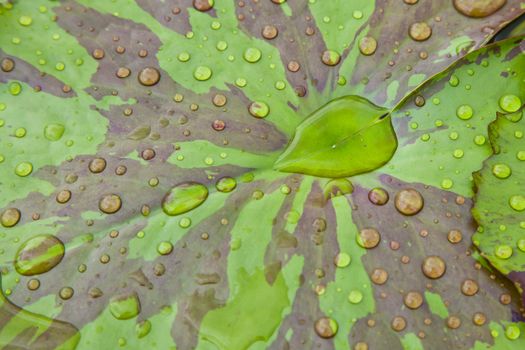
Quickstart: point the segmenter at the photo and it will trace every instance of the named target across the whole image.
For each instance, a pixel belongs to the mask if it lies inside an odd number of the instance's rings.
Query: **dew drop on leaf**
[[[492,168],[492,172],[494,176],[501,179],[505,179],[509,177],[510,176],[512,172],[510,167],[508,165],[504,164],[494,164]]]
[[[28,276],[45,273],[55,267],[63,258],[65,251],[64,244],[55,236],[47,234],[43,234],[32,237],[21,245],[16,255],[14,264],[17,272],[23,275]]]
[[[522,101],[521,100],[518,96],[514,95],[503,95],[499,100],[499,105],[505,112],[512,113],[516,112],[520,109],[522,105]]]
[[[470,17],[479,18],[486,17],[491,15],[500,9],[506,2],[506,0],[454,0],[453,2],[455,7],[457,11],[466,16]]]
[[[3,227],[7,227],[7,228],[15,226],[19,221],[21,217],[21,214],[18,208],[8,208],[4,210],[0,216],[0,223]]]
[[[208,197],[208,191],[207,187],[199,183],[191,182],[180,184],[172,188],[165,196],[162,201],[162,209],[167,215],[174,216],[185,213],[201,205]]]
[[[318,336],[319,336],[326,339],[331,338],[335,336],[338,330],[338,323],[333,319],[326,317],[322,317],[315,322],[315,326],[314,328]]]
[[[125,320],[130,319],[136,316],[140,313],[141,308],[140,303],[138,296],[134,291],[132,293],[115,296],[111,298],[109,305],[109,309],[111,313],[116,319],[121,320]]]

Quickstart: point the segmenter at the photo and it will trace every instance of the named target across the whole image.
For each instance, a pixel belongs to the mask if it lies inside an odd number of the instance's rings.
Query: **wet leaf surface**
[[[523,101],[523,38],[516,38],[479,49],[506,24],[524,13],[523,1],[507,1],[481,20],[451,1],[251,1],[154,1],[146,0],[76,1],[20,0],[0,5],[0,257],[2,292],[0,303],[0,348],[59,349],[345,349],[406,348],[511,349],[523,347],[525,331],[518,292],[479,244],[482,254],[469,241],[477,228],[470,213],[473,191],[471,176],[492,153],[487,127],[500,112],[517,121],[516,99],[502,97],[512,95]],[[339,97],[357,95],[379,106],[371,113],[339,114],[328,124],[326,115],[317,115],[323,128],[302,128],[316,118],[312,114]],[[272,167],[283,153],[301,167],[278,173]],[[325,146],[337,145],[353,156],[339,160],[327,154]],[[449,69],[439,72],[468,53]]]

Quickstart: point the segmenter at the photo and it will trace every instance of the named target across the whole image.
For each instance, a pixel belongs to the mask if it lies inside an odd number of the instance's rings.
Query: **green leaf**
[[[352,176],[374,170],[382,166],[391,158],[397,147],[397,141],[392,127],[390,115],[387,109],[381,108],[358,96],[347,96],[331,101],[313,113],[302,123],[298,126],[294,137],[291,143],[277,161],[274,168],[281,171],[298,173],[331,178]]]
[[[474,179],[476,187],[475,204],[473,211],[474,217],[480,226],[477,233],[473,238],[475,245],[479,248],[483,255],[494,267],[514,281],[522,294],[524,301],[525,251],[525,139],[525,118],[515,122],[508,119],[508,115],[501,115],[489,126],[490,140],[495,153],[483,163],[483,168],[474,174]]]
[[[500,104],[500,99],[507,95],[514,95],[525,101],[525,72],[522,68],[525,64],[525,40],[521,37],[494,43],[467,55],[449,68],[426,82],[403,101],[392,114],[393,122],[399,144],[398,150],[388,164],[382,171],[409,182],[416,181],[458,193],[464,196],[471,197],[473,193],[472,173],[480,168],[483,162],[492,152],[488,138],[487,126],[495,119],[497,112],[504,112]]]

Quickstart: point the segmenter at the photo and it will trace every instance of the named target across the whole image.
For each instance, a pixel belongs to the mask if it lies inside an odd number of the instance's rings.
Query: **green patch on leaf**
[[[356,96],[347,96],[332,101],[317,110],[298,126],[294,137],[291,143],[275,164],[275,169],[287,172],[292,172],[331,178],[352,176],[374,170],[385,164],[393,155],[397,146],[397,142],[388,110],[375,105],[363,98]]]

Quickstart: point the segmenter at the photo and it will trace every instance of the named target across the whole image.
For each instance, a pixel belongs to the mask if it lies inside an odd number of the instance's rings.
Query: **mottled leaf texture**
[[[473,210],[474,216],[480,226],[474,238],[474,242],[481,251],[483,255],[493,266],[506,275],[515,283],[522,295],[525,284],[524,275],[525,223],[525,168],[522,164],[525,160],[525,144],[523,136],[525,129],[525,122],[521,110],[513,114],[500,115],[497,120],[489,125],[490,137],[494,150],[494,155],[485,161],[481,170],[473,175],[477,189],[476,196],[476,204]]]
[[[523,349],[525,341],[520,234],[523,230],[522,211],[509,208],[508,196],[523,196],[519,160],[525,96],[525,46],[522,36],[484,46],[504,27],[525,12],[523,0],[192,0],[0,0],[0,349],[179,349],[218,350],[357,349]],[[494,178],[493,162],[507,165],[512,172],[506,179]]]

